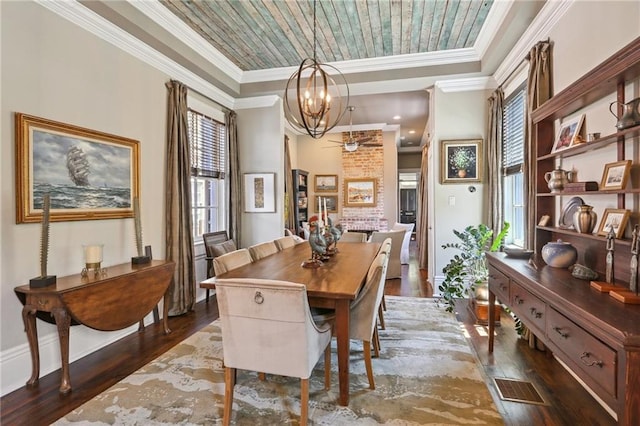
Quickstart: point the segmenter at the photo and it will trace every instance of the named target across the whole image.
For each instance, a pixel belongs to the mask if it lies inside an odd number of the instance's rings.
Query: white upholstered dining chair
[[[405,232],[401,248],[400,259],[401,264],[409,264],[410,256],[409,248],[412,234],[416,223],[400,223],[396,222],[391,230],[394,231],[400,230],[404,230]]]
[[[405,235],[404,229],[399,231],[377,231],[373,232],[370,241],[382,243],[387,238],[391,238],[392,242],[391,250],[389,258],[387,273],[387,279],[400,278],[402,272],[400,255],[403,239]]]
[[[305,285],[291,282],[248,278],[244,279],[220,279],[216,282],[217,300],[220,314],[225,372],[225,388],[223,424],[230,425],[236,369],[248,370],[283,376],[301,378],[301,398],[300,425],[306,425],[308,416],[309,378],[314,367],[323,353],[325,354],[325,389],[330,387],[330,359],[331,323],[316,324],[313,320],[310,312]]]
[[[279,251],[281,251],[287,248],[293,247],[297,243],[296,240],[292,234],[291,236],[287,236],[278,238],[273,241],[276,245]]]
[[[253,245],[248,248],[252,258],[254,262],[255,261],[276,253],[279,251],[278,247],[273,240]]]
[[[363,232],[353,232],[347,231],[342,234],[339,243],[360,242],[366,242],[367,238],[367,234]]]
[[[213,265],[216,276],[248,264],[253,261],[248,249],[242,248],[237,250],[224,254],[213,259]]]

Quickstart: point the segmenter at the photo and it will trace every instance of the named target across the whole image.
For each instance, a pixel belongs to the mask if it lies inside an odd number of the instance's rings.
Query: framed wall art
[[[377,205],[377,186],[375,178],[360,178],[358,179],[345,179],[344,186],[344,203],[345,207],[373,207]]]
[[[326,208],[329,213],[337,213],[338,211],[337,207],[338,203],[338,195],[326,195],[328,196],[315,197],[315,207],[314,212],[319,214],[320,204],[321,199],[323,203],[323,210],[325,205],[324,203],[326,202]]]
[[[596,235],[607,236],[612,226],[617,239],[623,238],[625,229],[630,214],[629,210],[623,209],[605,209]]]
[[[482,176],[482,139],[472,139],[468,140],[443,140],[441,146],[441,183],[458,183],[481,182]]]
[[[606,164],[603,173],[602,179],[600,185],[600,190],[608,190],[623,189],[626,187],[629,176],[631,165],[631,160],[620,161]]]
[[[275,212],[275,173],[244,173],[244,212]]]
[[[123,218],[133,218],[133,199],[139,196],[139,141],[20,113],[15,113],[16,145],[16,223],[40,222],[42,217],[43,198],[46,193],[50,195],[50,221],[62,221]]]
[[[315,192],[338,192],[338,175],[315,175]]]
[[[577,138],[580,134],[581,129],[584,118],[584,113],[578,116],[569,120],[564,121],[561,125],[552,149],[552,152],[560,151],[568,148],[572,146],[576,143]]]

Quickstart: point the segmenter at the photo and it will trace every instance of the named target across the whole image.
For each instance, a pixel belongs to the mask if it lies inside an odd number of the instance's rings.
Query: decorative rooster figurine
[[[337,242],[341,239],[341,230],[333,226],[332,219],[329,217],[327,217],[327,222],[328,226],[325,229],[325,237],[327,237],[327,251],[333,254],[338,252],[337,246]]]
[[[318,225],[318,218],[314,216],[311,218],[309,223],[310,229],[309,243],[311,247],[311,259],[304,262],[302,267],[313,268],[317,268],[323,264],[322,260],[326,258],[327,243]]]

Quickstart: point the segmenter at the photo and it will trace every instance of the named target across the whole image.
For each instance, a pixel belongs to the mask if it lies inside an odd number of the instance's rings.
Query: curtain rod
[[[530,57],[530,50],[521,60],[511,71],[504,80],[502,84],[499,85],[499,88],[502,88],[505,82],[509,81],[514,74],[520,67],[525,61],[529,61]],[[537,41],[536,46],[540,44],[541,43],[550,43],[550,37],[546,37],[548,38],[545,40]]]
[[[193,92],[203,97],[219,106],[221,108],[222,108],[223,112],[229,112],[233,111],[219,102],[213,99],[207,95],[187,85],[178,80],[171,79],[172,82],[177,82],[185,86],[188,90]]]

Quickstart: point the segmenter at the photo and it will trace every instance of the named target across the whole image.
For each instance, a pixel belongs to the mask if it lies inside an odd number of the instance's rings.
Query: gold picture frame
[[[314,180],[314,189],[316,193],[325,193],[329,192],[334,193],[338,191],[338,175],[315,175]]]
[[[315,205],[314,212],[319,214],[319,207],[320,209],[319,200],[322,199],[323,201],[323,210],[324,208],[324,200],[326,200],[326,207],[328,213],[338,213],[338,195],[330,195],[324,196],[324,195],[320,197],[315,197]]]
[[[377,182],[375,178],[359,178],[357,179],[345,179],[344,184],[344,207],[373,207],[377,206]]]
[[[621,161],[605,164],[602,179],[600,185],[600,190],[609,190],[624,189],[627,184],[630,172],[631,164],[631,160],[624,160]]]
[[[441,144],[441,184],[481,182],[482,178],[483,162],[482,139],[468,139],[466,140],[443,140]]]
[[[15,113],[16,175],[16,224],[41,222],[44,195],[48,193],[50,197],[50,221],[62,221],[134,218],[133,199],[140,196],[139,161],[139,142],[135,140],[21,113]]]
[[[607,236],[612,225],[616,239],[623,238],[625,230],[630,213],[630,211],[625,209],[605,209],[596,235]]]

